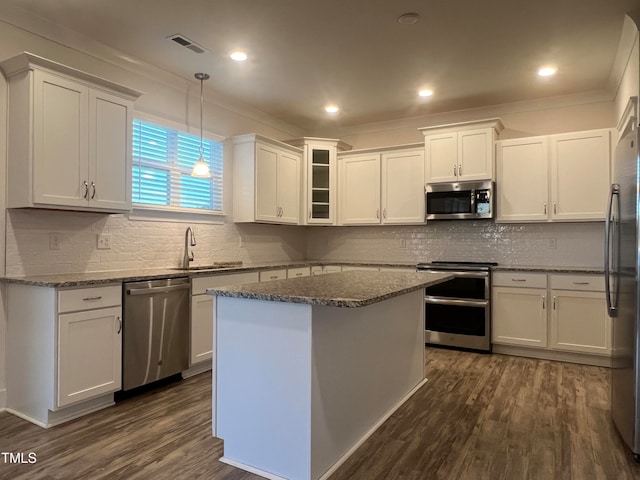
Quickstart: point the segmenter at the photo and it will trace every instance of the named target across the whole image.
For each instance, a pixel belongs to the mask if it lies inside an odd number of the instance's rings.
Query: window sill
[[[205,224],[213,224],[220,225],[226,223],[226,214],[207,212],[200,212],[189,210],[174,209],[170,210],[166,209],[159,209],[139,207],[134,206],[128,217],[130,221],[143,221],[166,222],[196,223]]]

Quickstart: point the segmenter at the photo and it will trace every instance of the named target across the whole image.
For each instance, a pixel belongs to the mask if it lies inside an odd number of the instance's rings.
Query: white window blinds
[[[210,213],[223,213],[223,143],[204,138],[203,143],[203,156],[210,169],[211,178],[198,178],[190,176],[193,166],[198,160],[200,153],[200,137],[141,120],[135,119],[133,123],[133,156],[132,195],[133,203],[139,206],[169,209],[193,209]]]

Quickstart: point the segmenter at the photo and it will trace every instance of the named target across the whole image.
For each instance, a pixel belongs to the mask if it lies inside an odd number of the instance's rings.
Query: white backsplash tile
[[[195,256],[195,264],[210,264],[217,261],[275,261],[298,260],[306,258],[306,234],[304,228],[293,226],[246,224],[232,224],[214,225],[177,222],[130,220],[127,215],[110,215],[61,211],[29,210],[7,210],[7,259],[6,275],[13,276],[161,267],[175,267],[181,265],[183,259],[185,231],[189,224],[195,230],[197,243],[192,249]],[[111,235],[111,250],[97,250],[97,237],[99,233]],[[60,250],[49,250],[49,236],[51,232],[60,234]],[[240,248],[240,236],[245,244]]]
[[[504,265],[569,266],[603,267],[604,222],[550,224],[498,224],[488,221],[440,221],[421,226],[393,226],[308,228],[307,255],[310,259],[343,261],[387,261],[410,262],[441,260],[494,261]]]
[[[487,221],[440,221],[421,226],[312,227],[253,224],[225,224],[221,225],[191,224],[196,234],[197,246],[193,248],[196,264],[209,264],[216,261],[279,261],[309,259],[337,261],[415,262],[446,259],[494,261],[509,265],[571,266],[603,267],[604,226],[602,222],[549,224],[497,224]],[[9,276],[180,266],[184,253],[184,236],[188,223],[129,220],[128,216],[41,210],[7,210],[6,272]],[[97,250],[97,233],[111,234],[111,250]],[[60,235],[60,250],[49,250],[49,236],[52,232]]]

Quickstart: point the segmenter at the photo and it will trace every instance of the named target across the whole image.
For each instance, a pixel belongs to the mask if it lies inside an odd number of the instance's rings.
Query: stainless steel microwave
[[[425,189],[425,220],[483,219],[494,218],[494,184],[490,181],[475,181],[467,182],[428,184]]]

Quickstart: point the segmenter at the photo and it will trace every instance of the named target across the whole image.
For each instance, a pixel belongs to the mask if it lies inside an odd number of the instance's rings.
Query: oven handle
[[[489,272],[485,271],[454,271],[442,269],[418,269],[418,272],[437,273],[446,273],[456,276],[454,277],[477,278],[485,278],[489,276]]]
[[[486,308],[489,304],[489,300],[482,300],[462,299],[446,298],[429,296],[425,296],[425,303],[432,304],[446,305],[457,306],[463,306],[482,307]]]

